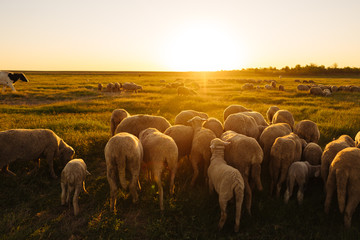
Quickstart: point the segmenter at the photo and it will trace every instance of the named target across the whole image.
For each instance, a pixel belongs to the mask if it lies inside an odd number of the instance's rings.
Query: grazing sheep
[[[360,87],[356,86],[350,86],[350,91],[353,92],[360,92]]]
[[[360,131],[356,134],[355,139],[355,146],[360,148]]]
[[[203,123],[203,127],[212,130],[214,132],[217,138],[220,138],[224,130],[222,123],[217,119],[212,117],[210,117]]]
[[[121,82],[120,84],[117,82],[115,82],[114,85],[114,91],[116,92],[120,92],[121,90],[121,86],[122,88]]]
[[[130,114],[124,109],[116,109],[112,112],[110,121],[111,129],[111,136],[113,136],[117,127],[123,119],[130,116]]]
[[[175,118],[174,123],[175,125],[180,124],[189,126],[191,125],[188,121],[193,118],[193,117],[198,116],[201,118],[208,119],[208,115],[207,114],[203,112],[199,112],[194,110],[182,110]]]
[[[274,124],[277,123],[286,123],[290,125],[291,129],[293,129],[294,125],[294,121],[295,123],[292,113],[287,110],[279,110],[274,114],[272,123]]]
[[[307,144],[303,151],[302,157],[303,161],[307,161],[312,165],[320,165],[321,163],[321,157],[323,152],[321,147],[317,144],[312,142]]]
[[[320,96],[324,96],[324,94],[323,90],[319,87],[311,87],[310,90],[310,94]]]
[[[86,176],[91,174],[87,171],[87,167],[85,163],[82,159],[73,159],[67,163],[61,173],[61,190],[62,188],[61,197],[61,204],[64,205],[69,202],[70,195],[72,191],[74,191],[73,200],[74,215],[77,216],[79,212],[78,197],[82,188],[86,194],[87,192],[85,186],[85,180]]]
[[[321,158],[321,175],[324,182],[325,184],[327,179],[330,166],[337,153],[346,148],[351,147],[355,147],[355,143],[353,139],[350,136],[346,135],[341,135],[338,139],[334,140],[326,145]]]
[[[294,82],[296,82],[300,83],[302,82],[298,79],[294,80]]]
[[[197,95],[197,92],[192,89],[189,88],[184,86],[179,86],[177,89],[177,91],[178,95],[189,96],[193,95]]]
[[[295,183],[297,183],[298,187],[298,191],[297,196],[298,204],[301,205],[303,201],[304,193],[304,191],[310,178],[315,177],[319,177],[320,175],[320,165],[312,166],[309,162],[305,161],[306,162],[296,162],[292,163],[288,170],[287,181],[287,186],[286,191],[284,195],[284,202],[287,203],[292,194]]]
[[[298,136],[293,133],[289,133],[291,134],[285,136],[276,138],[276,139],[271,149],[270,155],[269,170],[271,181],[270,192],[271,194],[276,186],[276,196],[279,197],[282,185],[286,179],[288,171],[288,169],[292,163],[301,160],[302,150],[302,142]]]
[[[255,111],[252,111],[248,112],[242,112],[242,114],[253,117],[258,125],[264,126],[268,126],[269,125],[265,120],[265,119],[261,113]]]
[[[122,86],[123,90],[129,92],[127,91],[138,93],[139,90],[143,90],[142,86],[140,85],[138,85],[132,82],[128,83],[130,82],[126,82],[122,84]]]
[[[166,129],[164,133],[165,134],[173,138],[178,148],[178,160],[182,159],[184,156],[188,156],[190,155],[193,137],[194,132],[192,127],[191,126],[179,125],[175,125]]]
[[[45,157],[49,166],[50,173],[53,178],[57,178],[53,168],[53,164],[54,158],[58,157],[62,164],[66,164],[72,158],[75,153],[76,152],[51,130],[47,129],[14,129],[0,132],[0,146],[7,146],[0,148],[0,168],[12,174],[13,174],[8,168],[10,163],[16,161],[35,161],[35,167],[33,171],[37,171],[40,165],[40,157]]]
[[[174,140],[170,137],[160,132],[154,128],[147,128],[141,132],[139,138],[143,146],[144,155],[143,159],[146,164],[151,170],[158,187],[160,208],[162,210],[164,210],[163,201],[163,189],[161,179],[161,175],[166,161],[168,167],[170,171],[170,194],[172,195],[174,192],[174,181],[177,169],[178,155],[178,149],[176,144]]]
[[[263,152],[259,144],[254,138],[239,134],[233,131],[227,131],[221,135],[221,139],[227,142],[230,142],[231,144],[225,148],[225,159],[228,164],[233,167],[239,170],[244,179],[245,187],[245,200],[246,208],[249,214],[251,214],[252,191],[249,182],[256,185],[259,191],[263,189],[261,181],[261,166],[263,159]]]
[[[275,81],[271,81],[271,83],[270,83],[272,88],[276,88],[276,82]]]
[[[209,129],[202,127],[203,122],[207,120],[198,116],[196,116],[188,121],[191,125],[193,127],[194,133],[192,142],[192,146],[190,156],[190,161],[192,165],[194,173],[191,181],[191,185],[194,186],[196,180],[199,174],[199,164],[203,169],[203,171],[206,182],[207,180],[207,171],[210,161],[211,154],[210,145],[210,141],[217,137],[214,132]]]
[[[324,89],[323,91],[323,95],[326,96],[330,96],[331,95],[331,91],[328,89]]]
[[[2,92],[4,92],[7,86],[11,88],[13,92],[16,92],[16,89],[14,88],[14,84],[19,80],[26,82],[29,82],[25,75],[22,73],[3,72],[2,72],[0,72],[0,85],[1,85],[5,86],[3,87]]]
[[[243,90],[253,90],[254,89],[254,85],[251,83],[246,83],[240,88]]]
[[[228,106],[224,111],[223,114],[224,121],[226,120],[228,116],[234,113],[236,113],[252,111],[253,110],[250,110],[240,105],[232,105]]]
[[[306,85],[299,84],[297,87],[297,90],[300,91],[308,91],[309,89],[310,88]]]
[[[285,91],[285,87],[283,85],[279,85],[278,89],[279,87],[279,91]]]
[[[244,135],[258,139],[260,131],[259,132],[259,127],[256,121],[253,117],[245,115],[246,114],[240,113],[235,113],[228,116],[224,123],[224,131],[226,131],[231,130]]]
[[[294,129],[294,133],[296,133],[299,137],[303,139],[307,142],[309,143],[311,142],[318,143],[318,142],[320,138],[320,132],[316,123],[310,120],[302,120],[295,125]]]
[[[272,90],[274,88],[270,85],[267,84],[263,87],[267,90]]]
[[[159,116],[155,116],[143,114],[138,114],[140,115],[136,115],[127,117],[121,121],[119,125],[116,127],[115,134],[122,132],[127,132],[132,134],[138,137],[140,132],[150,127],[158,129],[160,132],[164,132],[167,128],[171,126],[169,122],[163,117]]]
[[[331,92],[333,93],[338,91],[338,87],[334,85],[335,86],[331,86]]]
[[[267,111],[266,116],[267,114],[267,118],[269,122],[269,124],[272,124],[272,120],[275,113],[280,110],[277,106],[271,106]]]
[[[345,209],[344,218],[344,224],[346,228],[350,228],[351,224],[352,216],[356,208],[360,201],[360,177],[359,179],[360,171],[360,149],[358,148],[353,147],[344,149],[337,154],[334,160],[331,164],[328,178],[326,184],[326,189],[325,212],[328,214],[333,194],[337,188],[338,205],[341,214]]]
[[[114,84],[112,83],[108,83],[106,89],[107,92],[112,92],[114,88]]]
[[[102,91],[103,87],[101,83],[98,83],[98,91]]]
[[[216,138],[211,141],[210,147],[212,155],[210,160],[210,164],[208,169],[209,183],[209,189],[211,194],[215,188],[215,190],[219,196],[219,203],[221,211],[221,217],[218,226],[220,231],[223,227],[227,217],[227,213],[226,210],[228,201],[235,197],[236,207],[236,211],[234,231],[238,233],[240,224],[241,212],[242,205],[244,194],[244,181],[239,171],[236,169],[228,165],[227,164],[224,159],[224,152],[225,146],[231,144],[218,139],[220,138]]]
[[[110,188],[110,211],[116,212],[116,200],[118,193],[118,189],[119,181],[122,189],[127,189],[128,184],[126,180],[126,170],[130,173],[131,177],[129,184],[129,189],[132,196],[133,203],[138,200],[138,194],[136,188],[139,179],[140,169],[141,163],[143,159],[143,148],[141,143],[137,137],[129,133],[119,133],[114,136],[110,138],[105,147],[104,152],[106,162],[107,170],[107,178]]]

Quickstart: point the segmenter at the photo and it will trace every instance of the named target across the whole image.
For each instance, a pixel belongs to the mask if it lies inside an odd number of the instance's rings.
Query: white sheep
[[[126,170],[130,173],[131,177],[129,184],[129,189],[132,196],[133,203],[138,200],[138,196],[136,188],[139,178],[141,163],[143,159],[143,148],[141,143],[137,137],[131,134],[123,132],[115,135],[108,142],[105,147],[104,151],[107,169],[107,178],[110,188],[110,210],[116,212],[116,200],[118,192],[118,182],[120,182],[121,188],[126,189],[128,185],[126,179]]]
[[[160,132],[154,128],[147,128],[140,133],[139,138],[143,146],[144,155],[143,159],[146,164],[151,170],[158,187],[160,208],[162,210],[164,210],[163,201],[163,189],[161,179],[161,175],[166,162],[170,171],[170,194],[172,195],[174,192],[174,181],[177,169],[178,155],[178,149],[176,144],[174,140],[170,137]]]
[[[323,152],[321,147],[317,144],[312,142],[307,144],[303,151],[302,158],[303,161],[307,161],[312,165],[321,165],[321,157]]]
[[[3,87],[2,92],[4,92],[7,86],[11,88],[13,92],[16,92],[16,89],[14,88],[14,84],[19,80],[26,82],[29,82],[25,75],[22,73],[3,72],[2,72],[0,72],[0,85],[1,85],[5,86]]]
[[[216,137],[220,138],[222,134],[224,131],[223,124],[217,119],[213,117],[209,117],[203,124],[203,127],[211,130],[215,133]]]
[[[261,113],[254,111],[250,111],[246,112],[242,112],[242,114],[253,117],[258,125],[261,126],[266,126],[270,125],[265,121],[265,119]]]
[[[182,110],[175,118],[174,123],[175,125],[180,124],[184,125],[191,126],[191,125],[188,121],[193,118],[193,117],[198,116],[205,119],[208,119],[208,114],[206,114],[206,113],[193,110]]]
[[[267,111],[266,116],[267,114],[267,118],[269,122],[269,124],[272,124],[272,120],[275,113],[279,110],[281,110],[276,106],[271,106]]]
[[[320,175],[320,165],[311,165],[308,161],[302,162],[299,161],[297,162],[292,163],[288,170],[287,179],[287,187],[284,196],[284,202],[287,203],[292,194],[295,183],[298,185],[298,189],[297,198],[299,204],[301,205],[303,201],[304,193],[304,191],[308,182],[311,177],[319,177]]]
[[[178,158],[179,162],[183,157],[188,156],[189,158],[190,154],[192,145],[193,136],[194,132],[192,127],[183,125],[174,125],[165,130],[164,134],[165,134],[173,138],[178,148]]]
[[[296,133],[299,137],[303,139],[307,142],[309,143],[311,142],[318,143],[318,142],[320,138],[320,132],[316,123],[310,120],[302,120],[297,123],[294,128],[294,133]]]
[[[295,123],[292,113],[287,110],[278,110],[274,115],[272,121],[273,124],[278,123],[286,123],[290,125],[291,129],[295,128],[294,127],[294,121]]]
[[[244,181],[239,171],[236,169],[228,165],[227,164],[224,159],[224,152],[225,146],[231,143],[223,141],[218,138],[214,138],[211,142],[210,146],[212,155],[210,160],[210,164],[208,169],[209,185],[209,189],[211,194],[214,188],[219,196],[219,203],[221,211],[221,217],[218,226],[220,231],[223,227],[227,217],[227,213],[226,210],[228,201],[232,199],[235,195],[236,207],[236,211],[234,231],[238,233],[240,224],[241,212],[242,204],[244,196]]]
[[[240,105],[230,105],[224,110],[223,115],[223,120],[225,121],[229,115],[236,113],[242,112],[253,111],[248,109],[247,108]]]
[[[256,121],[252,116],[248,116],[242,113],[233,113],[235,114],[230,114],[226,119],[224,123],[224,131],[226,131],[231,130],[244,135],[258,139],[258,138],[260,134],[259,126]]]
[[[75,153],[72,147],[68,145],[50,129],[13,129],[0,132],[0,146],[4,146],[0,148],[0,169],[4,169],[8,172],[15,175],[8,168],[10,163],[16,161],[34,161],[36,164],[33,171],[37,171],[40,165],[40,157],[45,157],[49,166],[50,173],[53,178],[57,178],[53,168],[53,164],[54,158],[59,158],[64,165],[72,158]]]
[[[130,116],[130,114],[124,109],[116,109],[112,112],[110,121],[111,131],[111,136],[113,136],[117,127],[123,119]]]
[[[69,203],[70,196],[73,190],[74,191],[73,200],[74,215],[77,216],[79,212],[78,198],[81,190],[83,189],[86,194],[87,192],[85,186],[85,180],[86,176],[91,174],[87,171],[87,167],[85,163],[82,159],[74,159],[69,161],[64,168],[61,173],[61,190],[62,188],[61,197],[61,204],[65,206],[65,203]]]
[[[130,82],[126,82],[122,84],[122,87],[124,91],[128,91],[137,93],[139,90],[143,90],[142,86],[140,85],[138,85],[132,82],[128,83]]]

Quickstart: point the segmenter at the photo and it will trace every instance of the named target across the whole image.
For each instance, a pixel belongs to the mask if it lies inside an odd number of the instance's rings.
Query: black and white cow
[[[24,74],[22,73],[3,72],[2,72],[0,72],[0,85],[2,85],[4,86],[2,90],[2,92],[4,92],[7,86],[11,88],[12,90],[12,91],[16,92],[16,90],[14,87],[15,82],[19,80],[20,79],[21,81],[28,82],[28,80]]]

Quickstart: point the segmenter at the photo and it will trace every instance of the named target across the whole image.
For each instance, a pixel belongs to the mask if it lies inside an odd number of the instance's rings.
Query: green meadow
[[[334,138],[346,133],[354,138],[360,127],[360,92],[337,92],[327,97],[309,95],[305,92],[297,92],[295,79],[312,80],[317,84],[332,85],[360,85],[360,78],[300,77],[283,77],[259,75],[244,75],[237,72],[44,72],[27,72],[28,83],[20,82],[15,83],[16,93],[12,93],[8,87],[0,96],[0,130],[20,128],[47,128],[52,130],[76,150],[75,157],[84,159],[91,174],[86,180],[87,194],[81,192],[79,202],[80,214],[74,218],[72,207],[60,205],[60,179],[53,180],[50,176],[46,161],[42,161],[40,169],[36,175],[27,174],[33,167],[32,163],[14,162],[9,168],[18,175],[14,177],[0,173],[0,239],[360,239],[360,209],[354,213],[351,228],[347,230],[343,227],[343,216],[339,212],[335,197],[328,216],[323,211],[325,197],[322,180],[318,179],[311,181],[305,194],[303,206],[298,206],[295,193],[287,205],[268,193],[269,183],[263,180],[264,192],[253,191],[252,217],[243,209],[239,233],[233,233],[235,204],[228,204],[228,217],[223,230],[219,232],[216,227],[221,216],[216,194],[210,195],[206,187],[200,184],[191,189],[190,184],[192,169],[189,163],[185,161],[179,167],[175,180],[175,194],[170,198],[167,172],[163,178],[165,212],[160,212],[156,186],[140,175],[141,188],[139,202],[133,205],[127,191],[120,191],[116,215],[109,211],[109,186],[107,181],[104,148],[110,137],[110,116],[113,109],[124,108],[131,114],[148,114],[164,116],[173,125],[175,116],[182,110],[191,109],[206,112],[210,116],[223,120],[223,109],[232,104],[239,104],[265,115],[267,110],[272,104],[292,112],[296,122],[307,118],[317,123],[321,133],[320,144],[322,148]],[[134,82],[143,86],[143,91],[136,93],[113,93],[96,90],[99,82],[105,85],[111,82]],[[266,80],[274,79],[285,87],[285,91],[259,89],[242,91],[243,79]],[[190,87],[200,86],[195,96],[178,96],[176,89],[165,88],[165,84],[180,80]],[[64,166],[54,160],[55,173],[59,176]],[[259,86],[267,84],[262,81]]]

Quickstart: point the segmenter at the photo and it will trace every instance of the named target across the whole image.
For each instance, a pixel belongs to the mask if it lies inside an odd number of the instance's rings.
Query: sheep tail
[[[344,212],[346,197],[347,184],[348,182],[349,176],[348,172],[340,169],[336,169],[336,181],[337,187],[338,203],[340,212],[342,213]]]

